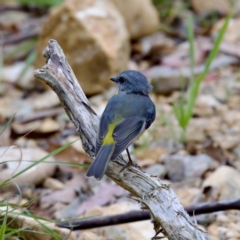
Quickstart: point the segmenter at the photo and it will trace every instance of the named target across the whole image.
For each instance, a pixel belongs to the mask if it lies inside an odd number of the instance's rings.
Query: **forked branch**
[[[158,178],[150,176],[139,169],[135,167],[126,168],[120,175],[119,173],[123,166],[127,163],[121,156],[115,161],[110,162],[105,174],[122,187],[127,190],[132,194],[137,197],[143,208],[149,210],[153,221],[156,233],[160,231],[171,240],[204,240],[211,239],[204,233],[198,229],[196,225],[185,211],[177,196],[171,188]],[[47,64],[41,69],[35,71],[35,77],[42,79],[56,92],[65,110],[69,117],[75,125],[80,135],[83,147],[88,155],[94,159],[95,140],[99,122],[99,118],[94,111],[81,88],[61,48],[55,40],[49,40],[48,45],[43,54],[46,59]]]

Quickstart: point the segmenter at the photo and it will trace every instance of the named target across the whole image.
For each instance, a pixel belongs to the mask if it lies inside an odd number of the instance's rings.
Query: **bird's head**
[[[110,79],[118,84],[118,92],[120,93],[133,94],[148,95],[152,89],[152,87],[149,83],[145,76],[141,73],[137,71],[130,70],[126,70],[118,74],[115,78],[112,78]]]

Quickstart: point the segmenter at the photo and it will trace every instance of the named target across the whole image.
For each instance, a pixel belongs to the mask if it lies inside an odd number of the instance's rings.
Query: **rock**
[[[5,162],[4,167],[0,169],[0,183],[1,183],[8,179],[11,179],[13,174],[16,174],[27,168],[32,164],[37,161],[46,156],[48,153],[38,148],[16,148],[0,147],[0,162]],[[14,179],[14,184],[7,185],[5,188],[8,189],[16,185],[26,184],[35,185],[41,184],[45,179],[52,176],[57,166],[53,164],[49,164],[42,162],[44,163],[40,163],[29,169],[15,178]],[[54,157],[49,157],[47,161],[54,161]],[[8,161],[12,159],[14,161]],[[33,162],[29,162],[30,159]]]
[[[26,66],[26,63],[24,62],[18,62],[13,65],[9,66],[4,66],[4,68],[2,70],[2,80],[4,81],[13,83],[20,87],[24,89],[29,89],[33,88],[34,84],[34,78],[33,76],[34,68],[33,66],[29,66],[23,74],[23,71]]]
[[[83,148],[82,143],[79,138],[79,141],[76,141],[77,138],[78,137],[74,136],[71,135],[66,138],[66,142],[63,143],[66,144],[67,144],[71,142],[75,141],[72,145],[71,143],[71,147],[73,148],[78,152],[86,155],[87,158],[88,156]]]
[[[209,119],[205,118],[191,118],[185,134],[185,141],[188,142],[198,142],[202,143],[206,137],[205,134],[206,127],[208,126]]]
[[[56,179],[52,178],[48,178],[43,182],[43,186],[46,188],[53,190],[60,190],[64,188],[66,186],[63,183]]]
[[[232,5],[231,1],[227,0],[213,0],[209,1],[195,0],[191,0],[191,3],[194,10],[198,13],[203,14],[212,11],[218,11],[223,14],[226,14],[231,12],[233,8],[232,9]],[[235,1],[234,6],[234,12],[236,13],[240,11],[240,5],[239,1]]]
[[[230,21],[227,29],[224,35],[223,40],[225,42],[235,44],[237,45],[240,44],[240,33],[235,30],[240,28],[240,18],[235,18],[237,19],[231,19],[231,21]],[[223,19],[221,20],[220,20],[216,23],[214,25],[212,29],[212,33],[211,33],[213,37],[216,37],[218,35],[219,31],[223,25],[225,20]],[[240,13],[240,2],[238,1],[237,0],[238,4],[238,10]]]
[[[144,170],[144,171],[150,175],[156,176],[160,178],[164,178],[166,176],[167,172],[166,167],[164,165],[160,164],[156,164],[151,166],[150,166]]]
[[[137,239],[140,240],[147,240],[151,239],[154,235],[154,231],[152,227],[152,223],[148,220],[144,221],[142,221],[133,223],[121,224],[122,225],[111,226],[94,229],[93,232],[99,236],[103,236],[109,239],[113,239],[126,240],[124,239],[132,240],[136,240],[136,232],[137,234]],[[91,210],[90,210],[83,216],[102,216],[119,214],[129,212],[127,211],[135,210],[139,209],[139,205],[135,203],[129,202],[120,202],[122,203],[117,203],[110,206],[104,207],[95,207]]]
[[[206,130],[206,135],[210,135],[210,136],[220,131],[222,124],[222,119],[218,116],[214,116],[209,118],[208,117],[208,122],[206,126],[204,127],[206,127],[205,132]]]
[[[21,96],[22,92],[21,94],[19,91],[12,90],[7,92],[7,94],[3,97],[0,98],[0,122],[3,122],[9,119],[15,115],[15,117],[19,117],[20,118],[27,115],[32,112],[32,106],[28,100],[26,99],[22,99]],[[7,108],[7,112],[6,110]]]
[[[149,78],[152,79],[151,84],[152,84],[154,88],[154,92],[158,93],[159,94],[164,94],[168,95],[172,93],[174,91],[179,90],[187,85],[188,79],[183,78],[179,78],[179,76],[171,76],[172,74],[170,73],[174,70],[172,68],[161,66],[160,67],[156,66],[158,67],[153,67],[145,71],[144,74],[145,75]],[[160,75],[164,75],[159,77],[158,76],[158,70],[160,73]]]
[[[197,195],[199,193],[199,189],[197,188],[191,187],[193,188],[189,187],[183,185],[182,187],[174,188],[175,193],[176,193],[180,200],[182,205],[185,206],[187,206],[193,204],[194,199]]]
[[[217,99],[210,95],[199,95],[196,102],[194,109],[194,114],[203,117],[210,116],[214,114],[214,110],[216,107],[217,109],[220,104],[217,100]]]
[[[77,240],[107,240],[110,238],[107,238],[97,235],[92,232],[88,231],[81,231],[81,234],[79,239]]]
[[[41,122],[39,119],[38,121],[28,122],[30,123],[25,123],[13,122],[11,127],[13,132],[14,132],[14,134],[22,135],[28,133],[28,132],[32,132],[33,130],[34,128],[34,130],[41,127]]]
[[[80,139],[77,141],[75,140],[79,138],[77,136],[69,135],[63,142],[62,144],[64,145],[73,142],[69,148],[72,148],[75,152],[75,156],[77,153],[78,159],[74,161],[77,161],[79,163],[92,163],[92,160],[87,154],[83,148],[82,143],[80,140]]]
[[[8,217],[8,227],[14,229],[31,229],[31,231],[20,231],[21,238],[26,239],[43,240],[41,239],[48,240],[54,240],[57,238],[54,235],[49,233],[49,231],[54,231],[54,233],[58,235],[60,239],[77,240],[75,233],[71,232],[71,230],[66,229],[57,227],[54,222],[47,221],[42,219],[40,220],[36,221],[33,217],[26,216],[18,212],[15,211],[17,210],[11,209],[8,205],[8,209],[7,210],[5,206],[0,208],[0,212],[1,220],[4,215],[5,215],[6,211],[8,211],[7,215]],[[39,225],[38,221],[42,222]]]
[[[164,160],[166,165],[168,176],[171,181],[180,181],[185,179],[192,178],[202,177],[202,176],[206,171],[215,169],[217,166],[217,162],[206,154],[199,154],[201,155],[194,156],[172,155],[166,156]]]
[[[37,48],[38,55],[36,61],[37,68],[41,68],[44,64],[44,60],[42,56],[42,52],[46,47],[50,38],[56,39],[66,55],[67,59],[84,91],[88,95],[92,95],[103,91],[112,84],[109,78],[115,75],[122,70],[126,69],[130,53],[129,35],[125,25],[124,20],[114,5],[110,1],[102,0],[93,1],[89,0],[80,1],[76,0],[67,0],[53,10],[50,14],[44,25],[40,34]]]
[[[222,224],[227,224],[229,222],[229,218],[225,215],[220,213],[220,214],[217,215],[216,221]]]
[[[218,133],[218,134],[212,136],[212,137],[214,141],[218,145],[222,148],[226,150],[230,150],[236,147],[240,144],[240,141],[239,134],[233,133],[232,135],[231,133],[225,134]]]
[[[30,15],[25,12],[12,9],[11,11],[4,11],[1,13],[1,17],[0,22],[1,22],[1,26],[3,26],[2,31],[7,31],[12,32],[15,27],[15,30],[21,28],[21,26],[25,23],[30,20]],[[1,1],[1,5],[4,6],[6,6],[6,4],[13,7],[16,2],[8,4],[10,1],[7,0],[5,4],[4,1]]]
[[[159,148],[144,148],[137,150],[135,156],[136,154],[136,159],[139,160],[151,159],[155,161],[153,162],[157,162],[156,163],[160,161],[160,159],[166,152],[163,148],[157,147]]]
[[[208,231],[210,234],[211,239],[215,240],[226,240],[224,239],[234,240],[239,239],[240,230],[239,225],[239,217],[240,219],[239,211],[235,210],[230,210],[232,211],[227,211],[218,213],[216,219],[217,220],[208,227]]]
[[[127,28],[132,39],[136,39],[150,34],[157,31],[159,28],[159,22],[158,13],[154,6],[153,5],[150,0],[120,0],[122,1],[116,0],[111,0],[115,5],[123,17]]]
[[[61,130],[61,126],[58,121],[51,119],[53,118],[45,118],[45,119],[41,121],[41,124],[38,128],[34,130],[35,132],[46,133],[56,132]]]
[[[32,99],[32,103],[34,110],[40,110],[52,108],[56,106],[60,105],[60,101],[58,97],[54,91],[47,91],[33,98]]]
[[[2,82],[1,84],[0,93],[0,97],[4,96],[7,90],[7,85],[9,85],[5,82]]]
[[[219,132],[222,127],[222,121],[220,117],[218,116],[211,116],[213,117],[205,118],[191,118],[185,134],[185,141],[188,143],[203,143],[207,136],[214,136],[218,133],[219,135]]]
[[[20,135],[25,134],[29,132],[42,133],[42,134],[47,133],[53,133],[61,130],[61,124],[57,121],[56,121],[51,118],[46,118],[43,120],[39,120],[31,122],[25,123],[14,122],[12,125],[12,128],[15,134],[19,134]]]
[[[132,44],[132,50],[142,55],[143,56],[151,56],[151,58],[155,58],[159,59],[159,56],[164,56],[169,54],[173,52],[176,48],[176,42],[171,38],[166,35],[162,32],[157,32],[155,33],[142,38],[137,42]],[[130,61],[130,63],[132,67],[129,69],[135,70],[139,70],[138,67],[134,61]]]
[[[228,125],[230,127],[238,125],[240,125],[240,112],[236,110],[228,110],[227,114],[223,115],[223,118],[224,120]]]
[[[238,95],[232,95],[234,96],[229,96],[228,101],[227,103],[229,107],[233,109],[240,110],[240,106],[239,104],[240,100],[240,96]]]
[[[240,174],[238,171],[231,167],[227,166],[220,166],[219,168],[212,173],[209,177],[205,179],[202,185],[203,188],[210,187],[215,188],[218,194],[218,199],[216,199],[216,201],[221,200],[235,199],[239,198],[240,194]]]
[[[196,222],[201,225],[206,227],[208,226],[216,220],[216,217],[217,213],[210,213],[206,214],[202,214],[195,216]]]

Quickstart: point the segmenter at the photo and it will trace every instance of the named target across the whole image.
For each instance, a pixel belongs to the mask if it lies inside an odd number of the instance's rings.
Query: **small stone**
[[[160,178],[164,178],[166,176],[167,172],[166,167],[164,165],[160,164],[156,164],[151,166],[150,166],[144,170],[144,171],[150,175],[159,177]]]
[[[185,141],[188,142],[200,142],[202,143],[206,137],[205,134],[206,127],[208,126],[208,121],[210,121],[206,118],[192,118],[190,121],[190,122],[186,131],[185,137]]]
[[[240,96],[238,95],[232,95],[234,96],[229,96],[228,101],[227,103],[230,108],[233,109],[240,110],[240,106],[239,104],[240,100]]]
[[[21,75],[23,70],[26,66],[26,63],[24,62],[18,62],[13,65],[9,66],[4,66],[4,68],[2,70],[2,77],[3,81],[10,82],[15,84],[24,89],[32,89],[32,88],[34,85],[34,80],[33,76],[34,68],[33,66],[28,67],[24,73],[25,74]]]
[[[215,170],[207,179],[205,179],[202,185],[203,188],[210,187],[215,188],[218,192],[218,199],[214,199],[217,200],[226,200],[235,199],[239,198],[240,194],[240,173],[235,169],[231,167],[227,166],[221,166]]]
[[[144,221],[142,221],[134,223],[130,223],[100,228],[95,229],[93,232],[99,236],[104,236],[109,239],[117,239],[124,240],[122,239],[134,240],[138,239],[139,240],[143,240],[150,239],[154,234],[154,233],[151,222],[148,220]],[[139,210],[139,205],[128,201],[129,202],[123,202],[104,207],[99,207],[93,211],[91,210],[87,211],[84,217],[94,216],[93,213],[94,213],[99,216],[99,214],[102,215],[106,216],[118,214],[125,213],[132,210]],[[135,234],[137,231],[137,235]]]
[[[239,122],[240,124],[240,112],[236,110],[230,110],[226,113],[228,114],[223,115],[224,121],[229,125],[227,126],[231,127],[235,125],[240,125]]]
[[[51,133],[59,131],[61,128],[61,124],[57,121],[56,121],[51,118],[46,118],[43,120],[38,120],[30,122],[24,123],[19,122],[15,122],[12,124],[12,128],[14,132],[15,133],[21,135],[25,134],[29,132],[46,133]]]
[[[116,0],[111,0],[111,1],[116,7],[123,17],[127,28],[130,35],[131,39],[136,39],[150,34],[157,31],[159,27],[159,21],[157,9],[153,6],[152,2],[148,0],[120,0],[122,1]]]
[[[210,213],[206,214],[202,214],[195,216],[196,221],[197,223],[207,227],[208,226],[212,223],[215,222],[217,213]]]
[[[107,240],[109,239],[95,234],[93,232],[87,231],[82,231],[80,236],[81,237],[77,239],[80,240]]]
[[[226,234],[227,236],[228,228],[224,227],[221,227],[221,226],[217,228],[218,232],[217,237],[218,235],[219,239],[227,239]]]
[[[48,178],[44,181],[43,186],[46,188],[53,190],[60,190],[64,188],[66,186],[63,183],[56,179],[52,178]]]
[[[232,18],[229,23],[226,31],[223,38],[223,41],[228,43],[237,44],[237,46],[240,42],[240,33],[237,31],[235,30],[238,29],[240,26],[240,18]],[[219,33],[219,31],[223,25],[225,21],[226,20],[222,19],[215,23],[213,27],[212,32],[213,37],[216,37]],[[237,6],[240,13],[240,2],[238,1],[236,1],[237,5],[233,7],[235,10]],[[228,2],[230,1],[224,0],[220,0],[223,1]],[[213,1],[215,0],[211,0]]]
[[[214,0],[208,1],[196,0],[192,0],[190,1],[193,8],[196,12],[202,14],[207,13],[213,11],[217,11],[223,14],[225,14],[229,13],[233,10],[232,6],[231,1],[227,0]],[[239,13],[240,9],[240,5],[238,1],[236,1],[234,7],[234,11],[235,13]]]
[[[196,102],[194,109],[194,114],[195,114],[202,117],[210,116],[214,114],[214,110],[216,107],[217,109],[220,104],[213,96],[207,95],[199,95]]]
[[[60,102],[58,97],[54,91],[47,91],[35,97],[31,100],[31,103],[35,111],[36,110],[40,110],[52,108],[56,106],[60,105]]]
[[[221,121],[222,121],[220,117],[211,117],[207,120],[209,120],[205,130],[206,134],[209,134],[210,136],[215,133],[220,131],[221,125]]]
[[[206,154],[199,154],[201,155],[193,156],[171,155],[165,157],[165,162],[168,174],[169,179],[172,181],[179,181],[190,178],[195,178],[202,177],[202,176],[206,171],[215,169],[217,166],[217,162]]]
[[[217,134],[212,136],[213,139],[216,144],[217,142],[217,145],[221,146],[221,148],[228,150],[230,150],[236,147],[240,144],[240,139],[238,134],[232,134],[228,133],[230,134]]]
[[[56,121],[51,118],[45,118],[45,119],[41,121],[41,125],[37,128],[33,131],[35,132],[46,133],[56,132],[60,130],[61,130],[61,125]]]
[[[187,206],[193,204],[194,199],[197,195],[198,193],[199,195],[199,189],[197,188],[193,188],[192,186],[192,188],[185,186],[184,187],[184,182],[183,185],[178,187],[179,188],[175,188],[174,186],[174,191],[175,191],[180,200],[182,205],[185,206]]]
[[[25,169],[29,167],[30,165],[48,155],[48,153],[38,148],[21,148],[21,151],[17,148],[0,147],[0,162],[6,162],[6,168],[0,170],[0,183],[1,183],[8,179],[11,179],[13,174],[16,174]],[[14,179],[14,183],[12,183],[6,186],[6,190],[10,188],[17,186],[15,185],[27,184],[36,186],[42,183],[47,178],[52,176],[56,169],[56,165],[42,162],[24,172],[18,176]],[[56,160],[52,157],[48,157],[49,161],[53,162]],[[11,159],[17,161],[8,161]],[[29,162],[30,159],[33,162]]]
[[[218,233],[218,227],[216,223],[212,223],[209,227],[208,225],[208,232],[209,232],[211,237],[215,240],[215,239],[218,240],[220,239],[218,237],[217,239]]]
[[[216,218],[216,221],[221,224],[227,224],[229,222],[229,218],[224,214],[218,214]]]
[[[155,161],[155,162],[159,162],[161,157],[166,153],[166,150],[165,150],[161,148],[145,148],[137,150],[135,156],[136,154],[136,159],[138,160],[151,159]]]

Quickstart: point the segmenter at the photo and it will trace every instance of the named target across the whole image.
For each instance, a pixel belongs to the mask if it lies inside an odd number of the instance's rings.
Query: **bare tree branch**
[[[181,239],[188,240],[205,240],[210,239],[206,234],[199,230],[185,211],[178,198],[172,189],[157,177],[152,177],[135,167],[130,167],[126,169],[120,174],[119,172],[126,163],[121,156],[115,161],[111,161],[108,166],[106,174],[111,179],[137,197],[143,208],[149,210],[153,221],[156,234],[161,229],[165,236],[172,240],[177,240]],[[90,157],[94,159],[95,142],[99,121],[98,117],[92,109],[77,80],[70,66],[69,65],[61,48],[55,40],[49,40],[48,45],[44,52],[44,56],[47,60],[47,64],[41,69],[35,71],[35,77],[42,79],[56,92],[66,112],[75,125],[80,135],[82,141],[83,147]]]
[[[59,222],[57,226],[67,228],[74,230],[81,230],[100,227],[128,223],[139,221],[147,220],[151,219],[149,211],[142,211],[136,210],[132,211],[122,214],[113,215],[109,216],[106,216],[87,218],[70,222]],[[235,200],[229,200],[209,203],[209,202],[197,204],[191,206],[185,207],[185,211],[192,216],[202,214],[211,213],[219,211],[228,210],[240,210],[240,199]]]

